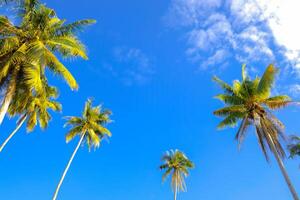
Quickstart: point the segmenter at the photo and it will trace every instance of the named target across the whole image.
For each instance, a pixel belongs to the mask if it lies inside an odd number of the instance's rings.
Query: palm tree
[[[17,132],[21,127],[27,119],[27,131],[31,133],[39,121],[40,128],[45,129],[48,125],[48,124],[51,119],[50,113],[48,111],[49,109],[55,111],[61,111],[61,105],[57,102],[52,99],[57,98],[57,94],[56,88],[48,86],[49,85],[45,84],[44,89],[44,94],[36,94],[34,95],[30,92],[26,91],[26,87],[19,87],[15,94],[19,97],[14,99],[11,103],[8,111],[11,116],[21,115],[18,121],[17,120],[17,125],[13,132],[9,136],[0,147],[0,153],[6,145],[10,140]]]
[[[54,10],[49,8],[42,4],[37,0],[16,0],[17,8],[20,18],[20,23],[17,25],[12,24],[6,16],[0,16],[0,88],[5,90],[5,92],[0,109],[0,122],[1,124],[11,102],[15,95],[17,83],[23,81],[25,76],[29,80],[39,82],[45,75],[45,67],[54,73],[63,77],[72,89],[77,89],[78,87],[76,80],[67,68],[61,63],[56,55],[60,55],[67,58],[72,57],[80,57],[87,59],[86,51],[84,46],[76,36],[76,31],[80,30],[85,26],[94,23],[94,20],[81,20],[69,24],[65,24],[65,20],[59,19]],[[35,74],[30,74],[33,70],[35,70]],[[37,86],[36,90],[40,89]]]
[[[192,161],[190,161],[184,153],[178,150],[171,150],[166,152],[164,156],[162,157],[162,161],[164,162],[160,167],[161,170],[165,170],[163,177],[162,176],[163,181],[169,176],[171,176],[171,186],[173,190],[174,194],[174,200],[178,199],[177,198],[177,193],[181,191],[186,191],[186,188],[185,179],[189,174],[189,169],[195,168],[194,167],[194,165]]]
[[[111,132],[104,126],[110,122],[110,118],[111,112],[108,110],[102,110],[101,106],[92,107],[92,101],[88,100],[85,104],[84,110],[82,116],[83,117],[67,117],[68,121],[67,120],[66,126],[70,125],[72,127],[69,131],[66,136],[66,141],[67,143],[74,139],[77,135],[80,137],[79,141],[65,169],[54,194],[53,200],[56,200],[59,191],[68,170],[80,146],[84,142],[86,142],[90,150],[93,147],[98,148],[103,138],[107,136],[111,138]]]
[[[300,137],[298,136],[293,136],[291,139],[292,143],[289,146],[290,153],[290,157],[293,158],[296,156],[300,156]]]
[[[269,149],[274,155],[276,159],[291,192],[295,200],[299,200],[298,196],[285,169],[282,159],[286,157],[285,152],[280,141],[286,139],[284,132],[284,124],[272,114],[272,110],[275,110],[286,107],[292,103],[291,99],[287,95],[271,96],[271,89],[273,85],[276,74],[278,70],[273,65],[269,65],[261,78],[258,77],[252,80],[248,76],[245,69],[245,65],[242,66],[242,81],[235,80],[232,86],[231,86],[215,76],[213,80],[221,86],[225,93],[215,97],[225,103],[225,107],[215,111],[214,114],[225,118],[218,126],[219,129],[228,126],[234,127],[240,120],[241,122],[236,137],[236,138],[240,147],[246,135],[248,127],[252,125],[255,127],[255,132],[258,139],[258,142],[268,162],[269,160],[267,150]]]

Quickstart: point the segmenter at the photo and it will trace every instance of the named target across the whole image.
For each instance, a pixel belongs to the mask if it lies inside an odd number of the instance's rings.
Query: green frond
[[[48,108],[53,110],[54,111],[61,111],[62,109],[62,105],[58,102],[52,101],[48,101],[46,104]]]
[[[226,127],[227,126],[234,127],[236,126],[238,121],[243,118],[246,114],[244,113],[233,113],[229,115],[222,121],[221,121],[217,127],[218,129],[222,129]]]
[[[26,59],[27,59],[31,62],[37,62],[41,65],[44,66],[45,64],[45,57],[44,59],[45,51],[46,47],[45,46],[41,41],[36,41],[34,42],[33,42],[28,45],[27,44]]]
[[[242,79],[244,82],[247,78],[246,65],[247,64],[243,64],[242,67]]]
[[[65,25],[58,29],[57,28],[57,33],[60,35],[67,35],[72,34],[76,31],[80,31],[86,26],[91,25],[97,22],[95,21],[97,20],[88,19],[84,19],[86,20],[81,20]]]
[[[217,83],[226,93],[232,94],[233,92],[233,88],[228,84],[223,81],[216,76],[214,76],[213,79],[213,81]]]
[[[37,124],[37,112],[31,112],[28,118],[27,123],[27,131],[29,132],[33,131],[34,128]]]
[[[247,112],[247,110],[244,105],[233,105],[235,106],[230,106],[219,109],[213,112],[215,113],[212,114],[219,116],[224,116],[236,113],[243,113]]]
[[[24,74],[24,82],[31,91],[34,90],[38,92],[39,93],[41,93],[43,89],[44,85],[42,79],[41,80],[41,75],[40,66],[31,65],[27,64],[28,65],[25,65],[23,70]]]
[[[88,59],[85,48],[80,42],[79,40],[74,37],[70,36],[60,36],[52,38],[51,39],[47,41],[47,45],[49,45],[51,49],[59,51],[62,55],[67,56],[79,56],[85,59]]]
[[[278,70],[272,64],[268,66],[259,82],[257,89],[257,95],[259,95],[260,99],[264,99],[269,97],[271,92],[271,89],[273,85],[275,78],[275,76]]]
[[[72,140],[78,135],[84,134],[81,132],[83,131],[83,127],[81,126],[75,126],[74,128],[70,129],[68,133],[66,135],[66,142],[68,143]]]
[[[162,177],[162,180],[165,181],[168,176],[172,173],[172,168],[168,168],[165,172]],[[164,168],[160,167],[162,168],[160,169],[166,169]]]
[[[217,99],[218,99],[228,105],[241,105],[245,103],[245,102],[246,101],[241,98],[235,95],[220,94],[214,97]]]
[[[10,65],[11,66],[9,62],[7,63],[5,63],[3,67],[0,67],[0,81],[4,80],[8,75],[10,69]]]
[[[65,126],[71,125],[78,126],[78,125],[83,124],[83,120],[79,117],[66,117],[67,121],[65,124]]]
[[[237,80],[236,79],[233,83],[233,93],[237,96],[239,96],[240,92],[242,91],[243,87],[241,82]]]
[[[88,129],[88,136],[86,137],[89,137],[91,142],[92,143],[90,144],[96,148],[98,148],[100,145],[101,140],[98,135],[97,135],[93,129]],[[91,147],[89,144],[89,148],[91,148]]]
[[[292,103],[292,101],[290,97],[286,95],[279,95],[281,96],[277,96],[269,98],[263,101],[264,104],[269,108],[273,110],[277,109],[284,108]]]
[[[109,130],[98,123],[96,122],[92,122],[91,125],[93,129],[94,130],[98,133],[104,136],[105,135],[109,137],[113,136],[112,135],[110,131]]]
[[[47,111],[48,110],[40,110],[39,115],[39,119],[38,117],[39,124],[41,129],[46,129],[50,120],[51,120],[51,116],[50,115]]]
[[[4,55],[12,52],[20,46],[20,42],[18,37],[16,36],[10,36],[8,37],[2,38],[0,37],[1,38],[0,41],[0,57],[4,56]]]
[[[10,35],[19,33],[19,30],[15,27],[14,26],[9,20],[6,16],[0,15],[0,34],[4,35],[2,34]]]
[[[300,156],[300,137],[296,136],[292,136],[291,141],[291,142],[288,147],[288,148],[290,152],[290,157],[293,158],[296,156]]]
[[[46,50],[47,62],[48,65],[51,70],[56,74],[61,75],[71,88],[77,90],[78,88],[77,82],[73,76],[63,64],[57,59],[55,55],[50,52],[51,51]]]

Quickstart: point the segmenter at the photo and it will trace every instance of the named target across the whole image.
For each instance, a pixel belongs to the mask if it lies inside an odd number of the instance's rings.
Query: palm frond
[[[222,129],[226,127],[226,126],[235,127],[240,119],[244,118],[246,114],[247,113],[233,113],[229,115],[224,119],[224,120],[219,123],[217,127],[218,129]]]
[[[217,83],[226,93],[232,94],[233,92],[233,88],[228,84],[220,79],[216,76],[214,76],[213,79],[213,81]]]
[[[287,107],[289,105],[292,103],[293,103],[290,97],[286,95],[280,95],[282,96],[277,96],[269,98],[263,101],[265,105],[269,108],[273,110]]]
[[[259,82],[257,89],[257,93],[261,99],[264,99],[269,97],[270,95],[271,89],[273,85],[275,78],[275,76],[278,70],[272,65],[272,64],[268,66]]]
[[[220,94],[216,96],[215,97],[215,98],[221,100],[219,101],[223,101],[225,104],[232,105],[241,105],[245,103],[245,100],[237,96],[233,95],[224,94]]]
[[[47,61],[48,65],[51,70],[52,71],[56,74],[61,75],[71,88],[77,90],[78,88],[77,82],[76,81],[72,74],[69,71],[50,51],[46,50]]]
[[[235,113],[243,113],[247,112],[247,110],[244,105],[232,105],[234,106],[230,106],[219,109],[213,112],[214,115],[220,116],[224,116]]]
[[[86,19],[84,20],[80,20],[63,26],[57,29],[57,34],[62,35],[67,35],[72,34],[76,31],[80,31],[86,26],[91,25],[97,22],[95,21],[97,20],[90,19]]]
[[[74,139],[75,136],[83,134],[82,131],[83,131],[83,127],[81,126],[75,126],[74,128],[70,129],[66,136],[66,141],[67,143]]]

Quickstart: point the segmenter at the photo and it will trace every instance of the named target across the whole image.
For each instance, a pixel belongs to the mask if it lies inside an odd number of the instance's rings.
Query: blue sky
[[[169,182],[162,183],[159,168],[161,155],[167,150],[176,148],[184,151],[197,165],[187,180],[188,192],[179,194],[179,199],[234,200],[270,199],[275,200],[292,199],[274,159],[268,165],[260,150],[253,132],[249,132],[248,137],[239,152],[234,138],[236,129],[215,130],[220,119],[213,116],[211,111],[223,105],[212,97],[221,91],[211,80],[212,75],[216,74],[229,82],[240,77],[241,64],[245,62],[251,75],[259,75],[270,61],[277,64],[281,69],[274,93],[287,93],[297,99],[300,91],[298,69],[300,44],[293,19],[299,14],[293,8],[299,8],[300,4],[290,1],[285,4],[278,0],[269,4],[265,1],[176,0],[166,1],[152,0],[147,1],[129,0],[91,1],[87,2],[66,0],[62,2],[46,0],[47,5],[55,9],[59,17],[72,21],[85,18],[97,19],[97,24],[87,28],[80,36],[88,48],[89,62],[78,59],[64,61],[79,82],[80,87],[78,92],[72,92],[60,78],[51,77],[51,83],[60,87],[60,100],[63,105],[63,113],[53,113],[53,118],[47,130],[41,131],[38,127],[32,134],[27,134],[24,128],[15,136],[0,156],[0,199],[19,200],[37,200],[50,199],[65,166],[78,140],[66,144],[64,137],[67,130],[63,128],[63,115],[80,115],[85,101],[89,97],[94,97],[94,103],[103,103],[105,107],[113,110],[113,123],[108,126],[114,135],[108,142],[104,141],[99,150],[89,152],[86,147],[82,147],[76,156],[59,194],[59,199],[70,200],[79,199],[104,200],[161,200],[172,199]],[[286,125],[288,134],[298,134],[300,129],[298,121],[299,108],[292,107],[277,113]],[[300,179],[299,160],[287,160],[286,165],[296,188],[300,189]],[[15,119],[6,119],[0,129],[0,141],[4,140],[15,125]]]

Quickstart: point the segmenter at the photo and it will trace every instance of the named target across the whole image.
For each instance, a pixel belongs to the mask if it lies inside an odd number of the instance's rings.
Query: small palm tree
[[[51,119],[50,113],[48,111],[49,109],[55,111],[61,111],[61,105],[57,102],[52,99],[57,98],[58,94],[56,88],[48,86],[46,83],[44,87],[44,92],[41,94],[33,94],[25,89],[27,88],[18,87],[16,93],[18,97],[13,100],[9,108],[9,112],[10,116],[14,116],[19,115],[21,116],[17,122],[17,126],[14,130],[4,142],[0,147],[0,153],[6,145],[10,140],[17,132],[21,127],[27,119],[27,131],[31,133],[39,121],[40,128],[45,129],[48,125],[48,124]]]
[[[54,10],[49,8],[42,4],[37,0],[1,0],[0,2],[15,2],[20,24],[15,25],[5,16],[0,16],[0,88],[5,91],[3,97],[2,103],[0,107],[0,125],[14,96],[16,98],[17,83],[25,81],[35,81],[36,83],[45,78],[45,67],[54,73],[63,77],[72,89],[77,89],[78,85],[75,79],[69,70],[62,64],[57,56],[59,55],[66,58],[75,57],[79,57],[87,59],[86,51],[84,46],[76,36],[76,31],[81,29],[85,26],[94,23],[94,20],[81,20],[67,25],[64,20],[58,18]],[[39,85],[36,84],[36,90],[39,90]]]
[[[293,136],[291,139],[292,143],[289,146],[290,153],[290,157],[293,158],[296,156],[300,156],[300,137],[298,136]]]
[[[77,136],[81,137],[80,138],[78,144],[75,149],[65,169],[57,187],[52,200],[56,200],[59,190],[62,184],[68,170],[80,146],[84,142],[86,142],[90,150],[93,147],[98,148],[103,138],[107,136],[111,138],[111,134],[109,130],[105,128],[105,125],[110,122],[110,118],[111,112],[108,110],[102,110],[101,106],[92,107],[92,101],[88,100],[85,105],[82,117],[67,117],[68,120],[66,124],[72,126],[72,127],[69,131],[66,136],[66,142],[69,142]]]
[[[261,78],[256,77],[253,81],[247,75],[244,64],[242,68],[242,81],[234,80],[233,87],[216,77],[213,80],[219,84],[225,93],[215,97],[225,103],[225,107],[215,111],[214,114],[225,118],[218,126],[218,128],[223,128],[227,126],[235,126],[241,119],[241,123],[236,136],[239,146],[245,138],[249,126],[254,125],[259,144],[267,160],[269,160],[267,152],[268,148],[274,154],[282,173],[295,200],[299,200],[298,196],[285,169],[282,159],[286,157],[285,152],[280,141],[285,141],[284,126],[282,122],[273,115],[272,110],[275,110],[286,107],[292,103],[291,99],[287,95],[271,96],[271,90],[277,70],[273,65],[269,65]]]
[[[194,165],[192,161],[190,161],[184,153],[178,150],[171,150],[166,152],[164,156],[162,157],[162,161],[164,162],[160,167],[160,169],[165,171],[162,177],[163,181],[169,176],[171,176],[171,186],[174,193],[174,200],[178,199],[177,198],[177,193],[181,191],[186,191],[186,188],[185,179],[189,174],[189,169],[195,168],[194,167]]]

